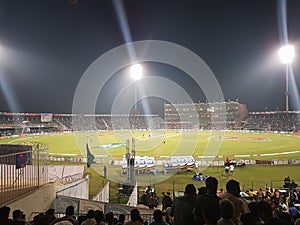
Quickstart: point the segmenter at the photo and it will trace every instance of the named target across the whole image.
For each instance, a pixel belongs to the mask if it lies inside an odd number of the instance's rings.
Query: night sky
[[[93,61],[106,52],[126,42],[120,25],[115,7],[116,1],[92,0],[78,0],[77,2],[65,0],[31,0],[27,1],[9,0],[1,0],[0,5],[0,111],[15,112],[38,112],[71,113],[73,97],[79,80]],[[212,0],[203,1],[151,0],[126,0],[123,4],[132,41],[147,40],[161,40],[175,43],[189,49],[202,58],[214,73],[222,89],[225,99],[237,100],[248,105],[250,111],[285,109],[285,67],[280,62],[277,56],[277,50],[281,45],[281,32],[278,26],[277,0],[220,1]],[[299,88],[300,80],[300,0],[287,0],[287,26],[289,42],[294,44],[297,56],[293,64],[294,82]],[[153,62],[146,65],[154,76],[163,76],[176,82],[187,91],[195,102],[206,101],[200,89],[190,77],[180,70],[171,66]],[[120,72],[112,77],[100,93],[96,113],[109,113],[113,101],[122,86],[129,82]],[[294,96],[299,94],[292,84],[292,79],[290,79],[291,93],[290,103],[291,109],[300,110],[299,103]],[[162,99],[148,98],[153,112],[159,109]]]

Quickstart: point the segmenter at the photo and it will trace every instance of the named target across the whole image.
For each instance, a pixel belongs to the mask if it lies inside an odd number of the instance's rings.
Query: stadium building
[[[197,103],[164,104],[164,118],[166,123],[166,127],[170,129],[211,129],[212,125],[212,121],[226,121],[226,126],[223,124],[225,128],[232,129],[236,129],[240,128],[243,120],[248,116],[248,112],[246,104],[241,104],[235,101],[230,101],[226,102],[222,102],[206,103],[201,102]]]

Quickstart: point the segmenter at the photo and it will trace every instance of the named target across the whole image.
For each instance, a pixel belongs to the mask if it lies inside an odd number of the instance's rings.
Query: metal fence
[[[162,196],[162,192],[166,192],[168,191],[172,194],[170,195],[175,195],[175,196],[183,194],[185,187],[188,184],[183,182],[173,180],[168,182],[163,182],[154,184],[150,184],[153,189],[154,187],[154,189],[156,193],[160,198]],[[278,189],[284,189],[283,184],[284,184],[283,180],[278,180],[252,181],[250,180],[249,182],[245,183],[240,183],[240,185],[241,191],[245,192],[250,190],[251,189],[255,191],[257,191],[260,187],[263,191],[267,188]],[[199,182],[190,180],[192,181],[188,183],[190,183],[194,184],[196,188],[200,187],[205,186],[205,182]],[[220,180],[218,186],[220,191],[221,187],[224,191],[226,189],[226,185],[227,179],[226,181]],[[139,190],[138,191],[139,197],[141,197],[145,190],[146,186],[142,186],[137,189]],[[295,180],[295,182],[299,184],[299,180]]]
[[[19,152],[0,156],[0,176],[1,174],[0,183],[0,206],[6,204],[11,201],[21,198],[25,195],[35,190],[48,182],[48,178],[47,157],[48,156],[47,149],[35,149],[37,150],[23,151]]]

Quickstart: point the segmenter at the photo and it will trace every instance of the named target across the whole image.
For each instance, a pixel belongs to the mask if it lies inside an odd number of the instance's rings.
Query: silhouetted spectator
[[[118,222],[117,225],[123,225],[125,221],[125,215],[124,214],[120,214],[118,219],[120,220]]]
[[[110,213],[105,214],[105,220],[108,225],[113,225],[113,222],[114,216],[113,212],[108,212]]]
[[[255,217],[252,213],[245,213],[247,214],[242,214],[241,219],[242,224],[245,225],[261,225],[262,223],[261,221],[257,221]]]
[[[285,212],[282,212],[278,214],[278,218],[283,225],[294,225],[294,223],[293,219],[291,215]]]
[[[140,213],[138,209],[133,209],[132,211],[131,209],[130,216],[130,220],[125,222],[124,225],[143,225],[143,222],[141,220]]]
[[[49,217],[43,213],[41,213],[37,215],[34,217],[34,225],[48,225],[50,224],[49,219]]]
[[[167,225],[169,224],[164,221],[163,220],[163,212],[160,210],[155,210],[153,213],[153,219],[154,221],[148,225]]]
[[[197,198],[195,185],[191,184],[188,184],[187,186],[186,184],[184,196],[175,198],[174,202],[171,208],[171,211],[170,215],[174,217],[174,221],[173,225],[179,225],[194,224],[194,216],[193,211],[196,205]]]
[[[96,225],[97,222],[96,221],[94,217],[95,215],[95,211],[93,210],[89,210],[86,216],[86,220],[82,222],[82,225]]]
[[[97,223],[97,225],[103,225],[105,224],[105,220],[104,216],[103,211],[97,210],[95,212],[95,219]]]
[[[170,196],[170,195],[169,191],[166,195],[163,191],[162,195],[163,193],[162,202],[162,211],[164,211],[168,208],[166,207],[171,207],[171,206],[173,202],[173,201]]]
[[[195,209],[194,213],[195,215],[195,220],[197,225],[203,225],[205,221],[204,220],[202,211],[204,210],[202,209],[204,205],[211,201],[215,203],[217,206],[215,207],[216,209],[218,205],[219,207],[219,202],[221,198],[217,196],[218,182],[218,180],[214,177],[208,177],[205,182],[206,186],[206,189],[207,193],[200,196],[199,196]],[[218,217],[217,221],[219,219]]]
[[[21,210],[17,209],[18,210],[14,210],[13,213],[13,220],[12,224],[14,225],[19,224],[17,225],[21,224],[25,224],[26,225],[30,223],[26,222],[24,216],[25,218],[25,216]]]
[[[250,211],[250,213],[243,214],[242,217],[243,217],[244,215],[244,220],[245,221],[242,221],[244,225],[246,223],[250,225],[251,224],[253,223],[250,221],[254,220],[254,224],[259,225],[257,224],[262,224],[261,220],[260,219],[259,213],[257,205],[257,202],[250,202],[248,205],[248,207]],[[246,217],[247,219],[245,222]],[[247,214],[252,214],[250,215]],[[245,215],[246,215],[245,217],[244,214]]]
[[[263,224],[270,225],[282,225],[279,219],[278,218],[274,218],[273,215],[272,209],[271,205],[267,202],[263,200],[263,201],[258,202],[257,205],[260,218],[263,222]]]
[[[202,210],[202,215],[204,220],[204,224],[207,225],[215,225],[217,224],[220,217],[220,211],[219,200],[215,199],[212,198],[203,205]]]
[[[55,209],[51,208],[49,209],[45,212],[45,216],[48,218],[49,222],[50,223],[56,220],[56,217],[54,213],[55,213]]]
[[[291,181],[289,176],[285,178],[284,179],[284,188],[290,188],[290,183]]]
[[[4,206],[0,208],[0,224],[3,225],[10,225],[12,223],[12,219],[9,219],[10,209],[11,211],[10,207],[6,206]]]
[[[233,219],[234,223],[238,225],[242,224],[242,221],[241,223],[240,218],[241,214],[248,213],[249,211],[248,206],[247,206],[245,201],[241,200],[240,195],[240,187],[239,182],[238,182],[235,180],[229,180],[226,184],[226,192],[220,196],[222,199],[227,198],[234,204],[234,214]]]
[[[202,187],[198,188],[198,197],[203,196],[201,195],[207,194],[207,190],[206,187]]]
[[[71,205],[67,207],[65,213],[66,215],[63,217],[57,219],[53,222],[51,223],[54,224],[55,224],[62,221],[68,221],[72,223],[74,225],[78,225],[78,221],[77,223],[75,216],[74,218],[74,206]]]
[[[220,209],[221,213],[221,217],[218,221],[218,225],[234,225],[233,218],[234,210],[234,206],[232,202],[228,199],[223,199],[219,201]]]

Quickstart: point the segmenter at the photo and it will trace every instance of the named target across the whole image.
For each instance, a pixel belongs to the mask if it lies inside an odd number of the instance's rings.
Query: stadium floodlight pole
[[[289,86],[288,82],[289,70],[290,65],[293,61],[295,54],[295,50],[293,45],[286,45],[282,47],[278,50],[278,53],[280,60],[283,64],[285,64],[286,82],[286,88],[285,92],[286,100],[286,113],[288,113],[289,109]]]
[[[130,72],[131,78],[135,80],[135,93],[134,97],[135,99],[134,98],[135,103],[134,101],[136,112],[137,110],[137,81],[142,78],[143,68],[141,65],[142,64],[132,64],[130,68]]]

